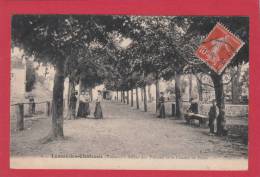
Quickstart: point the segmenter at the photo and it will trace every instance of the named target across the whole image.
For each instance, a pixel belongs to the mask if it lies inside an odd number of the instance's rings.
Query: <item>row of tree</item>
[[[63,138],[63,101],[64,79],[68,76],[70,83],[70,92],[72,92],[76,84],[84,85],[84,87],[93,87],[98,84],[104,83],[108,89],[118,91],[126,91],[136,89],[139,87],[143,88],[146,94],[146,85],[150,85],[152,82],[156,83],[157,93],[156,99],[158,99],[158,80],[162,78],[166,80],[175,79],[176,110],[177,117],[182,118],[181,75],[189,73],[195,74],[202,73],[209,75],[214,85],[216,99],[220,112],[218,119],[218,134],[222,136],[225,126],[225,107],[223,85],[223,74],[219,75],[212,71],[203,63],[194,57],[193,53],[203,38],[208,34],[215,24],[219,21],[225,24],[246,43],[236,56],[230,65],[231,67],[243,62],[248,62],[248,18],[244,17],[156,17],[134,16],[102,16],[80,15],[17,15],[12,17],[12,46],[22,47],[28,56],[33,56],[39,62],[52,64],[55,68],[56,73],[54,79],[53,98],[52,129],[47,139]],[[143,99],[147,99],[145,94]]]
[[[210,70],[205,64],[201,62],[194,56],[194,52],[200,43],[202,38],[206,36],[218,21],[220,21],[228,26],[234,33],[242,38],[247,43],[236,56],[230,65],[231,71],[235,70],[234,66],[242,66],[238,64],[248,62],[248,18],[238,17],[134,17],[130,20],[137,24],[139,32],[128,50],[122,49],[123,54],[117,56],[121,61],[123,57],[124,62],[118,61],[115,67],[118,73],[119,83],[111,82],[113,86],[109,88],[116,90],[131,90],[135,87],[141,87],[145,94],[146,85],[149,85],[151,75],[156,85],[156,100],[158,101],[159,88],[158,87],[158,79],[162,78],[166,80],[175,79],[175,85],[176,109],[176,114],[178,118],[182,118],[183,116],[182,104],[181,75],[186,74],[193,74],[197,75],[201,73],[210,77],[213,84],[216,99],[220,112],[217,123],[218,125],[218,135],[222,135],[225,134],[225,104],[224,85],[228,84],[223,81],[224,72],[220,75]],[[231,77],[232,85],[239,89],[240,87],[234,82],[238,82],[239,73],[235,72]],[[233,89],[233,96],[239,98],[237,89]],[[147,111],[147,104],[144,105],[144,110]],[[144,103],[146,103],[146,94],[144,98]]]

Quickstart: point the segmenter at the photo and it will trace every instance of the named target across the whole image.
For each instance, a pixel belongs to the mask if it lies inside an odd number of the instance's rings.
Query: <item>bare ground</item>
[[[120,157],[139,158],[143,157],[148,158],[216,158],[247,158],[248,155],[247,146],[243,140],[244,135],[247,130],[247,124],[246,120],[228,121],[231,134],[227,137],[208,136],[208,128],[200,128],[196,126],[187,125],[183,120],[177,120],[172,118],[160,119],[150,112],[146,113],[142,111],[120,103],[113,103],[106,102],[102,103],[104,119],[93,119],[91,114],[89,119],[67,120],[64,121],[64,129],[65,139],[42,144],[39,140],[47,135],[51,126],[51,119],[44,117],[30,118],[25,121],[25,130],[21,132],[15,132],[15,122],[11,120],[11,144],[10,146],[11,156],[38,156],[49,157],[53,155],[76,155],[81,154],[115,158]],[[91,104],[91,110],[95,110],[93,104]]]

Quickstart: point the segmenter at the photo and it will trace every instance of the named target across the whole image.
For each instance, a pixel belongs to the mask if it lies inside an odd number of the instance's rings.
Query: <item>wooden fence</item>
[[[27,117],[31,117],[38,114],[45,114],[47,117],[50,116],[51,110],[51,102],[49,101],[45,101],[41,102],[33,102],[21,103],[11,104],[11,119],[15,119],[16,123],[16,129],[19,131],[24,130],[24,119]],[[43,110],[44,109],[46,110]]]

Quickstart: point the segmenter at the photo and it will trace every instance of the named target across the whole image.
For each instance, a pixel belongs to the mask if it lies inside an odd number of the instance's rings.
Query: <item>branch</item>
[[[201,79],[196,75],[198,74],[194,74],[196,78],[199,82],[201,85],[210,86],[208,87],[214,88],[214,86],[210,84],[206,83],[203,83]]]
[[[233,81],[234,77],[237,73],[233,73],[231,76],[230,80],[227,82],[223,83],[223,85],[228,85],[229,83]]]

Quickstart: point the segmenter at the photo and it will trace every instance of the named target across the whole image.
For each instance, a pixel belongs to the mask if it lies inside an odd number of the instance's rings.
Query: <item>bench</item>
[[[187,123],[190,124],[191,122],[191,120],[198,120],[199,122],[199,126],[203,125],[201,124],[205,125],[208,120],[208,117],[204,115],[192,113],[187,113],[186,115],[185,113],[185,118]]]

